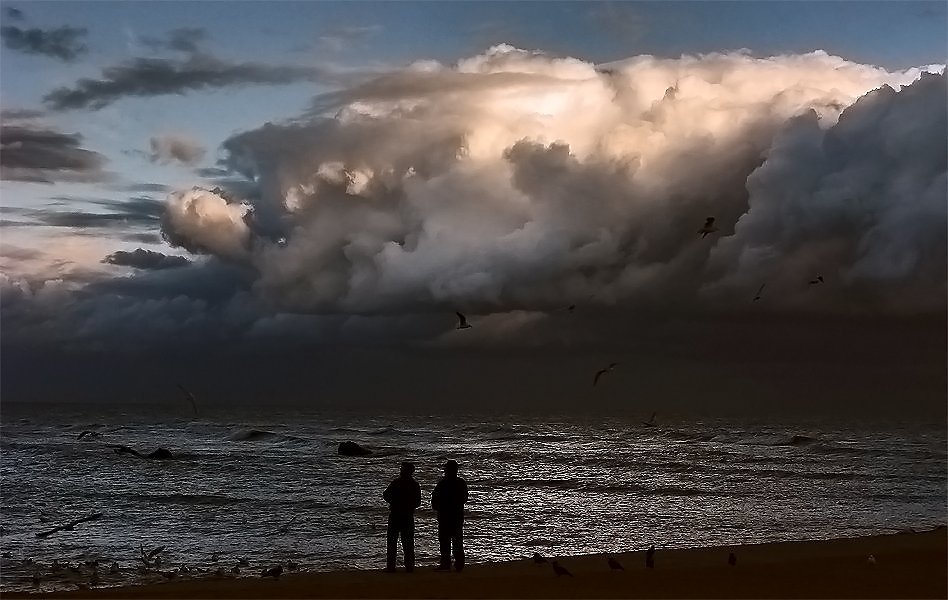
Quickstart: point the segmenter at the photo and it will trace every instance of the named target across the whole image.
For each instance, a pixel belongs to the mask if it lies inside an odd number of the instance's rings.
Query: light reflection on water
[[[240,556],[251,563],[242,574],[257,575],[266,566],[293,560],[309,570],[380,567],[384,563],[385,507],[380,494],[403,458],[415,460],[425,499],[416,519],[416,552],[420,564],[435,564],[437,545],[433,514],[426,506],[444,459],[458,459],[471,490],[465,545],[471,562],[525,557],[535,550],[552,555],[626,551],[649,546],[682,547],[809,538],[816,539],[931,527],[945,522],[946,460],[944,428],[853,428],[748,424],[731,421],[666,421],[656,428],[643,428],[637,420],[557,420],[469,417],[369,417],[288,413],[264,418],[223,413],[191,421],[163,414],[70,414],[52,411],[18,418],[5,409],[2,427],[2,589],[29,587],[34,568],[25,561],[32,558],[43,567],[44,589],[71,586],[68,573],[47,577],[48,564],[100,559],[100,581],[109,585],[142,580],[135,565],[139,546],[166,546],[163,567],[232,568]],[[111,452],[108,444],[122,444],[147,452],[163,446],[179,457],[169,461],[148,461]],[[95,511],[104,512],[103,519],[38,540],[33,533]],[[378,450],[375,456],[359,458],[337,456],[336,445],[348,439]],[[103,432],[98,439],[75,439],[86,428]],[[107,566],[117,560],[121,573],[109,576]],[[277,531],[295,517],[286,535]]]

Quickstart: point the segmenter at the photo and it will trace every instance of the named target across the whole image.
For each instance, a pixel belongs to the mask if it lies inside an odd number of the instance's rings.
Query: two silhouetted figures
[[[406,461],[402,463],[399,477],[392,481],[383,493],[383,497],[390,507],[387,531],[387,565],[385,571],[390,572],[395,572],[397,540],[401,537],[406,572],[412,572],[414,568],[414,512],[421,504],[421,493],[419,484],[412,476],[415,469],[414,464]]]
[[[432,494],[432,508],[437,512],[438,526],[438,534],[440,549],[440,561],[437,570],[451,570],[451,551],[453,546],[454,567],[458,572],[464,568],[463,535],[464,504],[468,501],[468,492],[466,482],[458,476],[458,465],[456,461],[450,460],[444,464],[444,476],[437,484]]]
[[[467,484],[458,474],[458,463],[450,459],[444,466],[444,476],[435,487],[432,496],[432,508],[437,512],[440,553],[440,563],[436,570],[450,570],[453,545],[454,568],[459,572],[464,568],[463,533],[464,505],[468,500]],[[383,497],[390,507],[387,534],[387,563],[385,571],[395,572],[397,543],[401,537],[406,572],[414,572],[414,512],[421,504],[421,492],[419,483],[413,478],[414,464],[406,461],[402,463],[399,477],[392,481],[383,493]]]

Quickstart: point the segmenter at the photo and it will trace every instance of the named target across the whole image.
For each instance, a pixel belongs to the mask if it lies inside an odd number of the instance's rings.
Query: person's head
[[[415,469],[414,463],[407,461],[402,461],[400,469],[400,475],[403,477],[410,477],[413,473]]]
[[[448,460],[444,466],[444,472],[446,476],[452,477],[457,475],[459,467],[457,462],[453,460]]]

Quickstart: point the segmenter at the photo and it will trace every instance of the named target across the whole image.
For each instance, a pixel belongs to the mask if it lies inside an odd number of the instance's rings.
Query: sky
[[[175,383],[184,382],[207,403],[266,402],[337,408],[634,412],[905,414],[944,419],[946,383],[946,63],[948,19],[945,2],[6,2],[0,4],[0,392],[1,401],[178,402]],[[620,364],[593,388],[593,374],[614,361]],[[457,330],[457,310],[473,327]]]

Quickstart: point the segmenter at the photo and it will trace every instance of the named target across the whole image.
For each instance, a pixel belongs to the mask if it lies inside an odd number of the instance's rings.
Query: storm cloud
[[[325,362],[310,359],[322,348],[371,348],[373,374],[429,373],[432,360],[440,360],[438,371],[410,390],[434,398],[457,393],[456,380],[476,371],[468,396],[490,395],[493,373],[529,392],[574,399],[589,389],[588,373],[616,359],[635,366],[636,392],[665,395],[677,372],[725,379],[714,398],[820,398],[877,396],[881,401],[906,379],[921,398],[943,396],[946,239],[945,73],[891,72],[820,53],[760,58],[737,52],[666,60],[645,55],[603,65],[500,46],[451,66],[426,61],[316,98],[309,117],[234,134],[223,144],[220,168],[247,187],[175,190],[158,210],[164,241],[196,255],[192,263],[175,269],[139,269],[133,275],[84,283],[6,278],[2,283],[5,344],[67,348],[158,348],[171,353],[188,344],[195,379],[224,347],[241,370],[239,393],[252,393],[254,368],[286,368],[286,379],[265,386],[303,382],[342,399],[365,393],[354,381],[367,363],[323,354]],[[705,398],[705,383],[676,384],[675,393]],[[827,385],[816,392],[797,375],[807,368]],[[454,310],[466,313],[474,328],[456,332]],[[713,215],[717,231],[703,238],[697,231]],[[305,379],[318,362],[321,380]],[[219,179],[220,169],[200,172]]]
[[[253,62],[233,63],[205,54],[192,54],[185,59],[155,58],[136,58],[122,64],[105,68],[98,79],[86,78],[79,79],[72,87],[61,87],[53,90],[43,97],[43,102],[53,110],[86,109],[99,110],[125,97],[147,97],[174,94],[182,94],[193,91],[247,85],[280,85],[320,79],[326,73],[318,68],[284,65],[271,65]]]
[[[0,32],[6,48],[29,54],[42,55],[59,59],[68,62],[73,61],[89,50],[82,40],[86,37],[88,31],[84,28],[77,28],[65,26],[49,30],[35,28],[25,29],[15,26],[2,26]]]
[[[316,106],[336,113],[304,123],[265,126],[225,141],[226,165],[258,183],[261,195],[239,210],[222,199],[200,199],[203,210],[173,208],[176,218],[165,222],[165,234],[175,244],[243,262],[258,273],[255,291],[285,309],[297,312],[383,313],[443,311],[454,307],[481,314],[520,310],[547,311],[569,303],[692,311],[729,309],[792,311],[929,311],[942,304],[945,292],[945,74],[894,73],[820,53],[763,58],[737,53],[666,59],[644,56],[603,66],[500,46],[452,67],[426,62],[317,99]],[[718,231],[706,238],[696,234],[708,216],[715,216]],[[751,307],[753,293],[766,281],[766,303]],[[820,273],[828,283],[817,291],[807,283]]]
[[[49,183],[56,181],[101,181],[107,177],[102,168],[106,162],[105,157],[97,152],[81,147],[82,137],[79,133],[68,134],[38,126],[16,125],[2,125],[0,129],[0,179]]]

